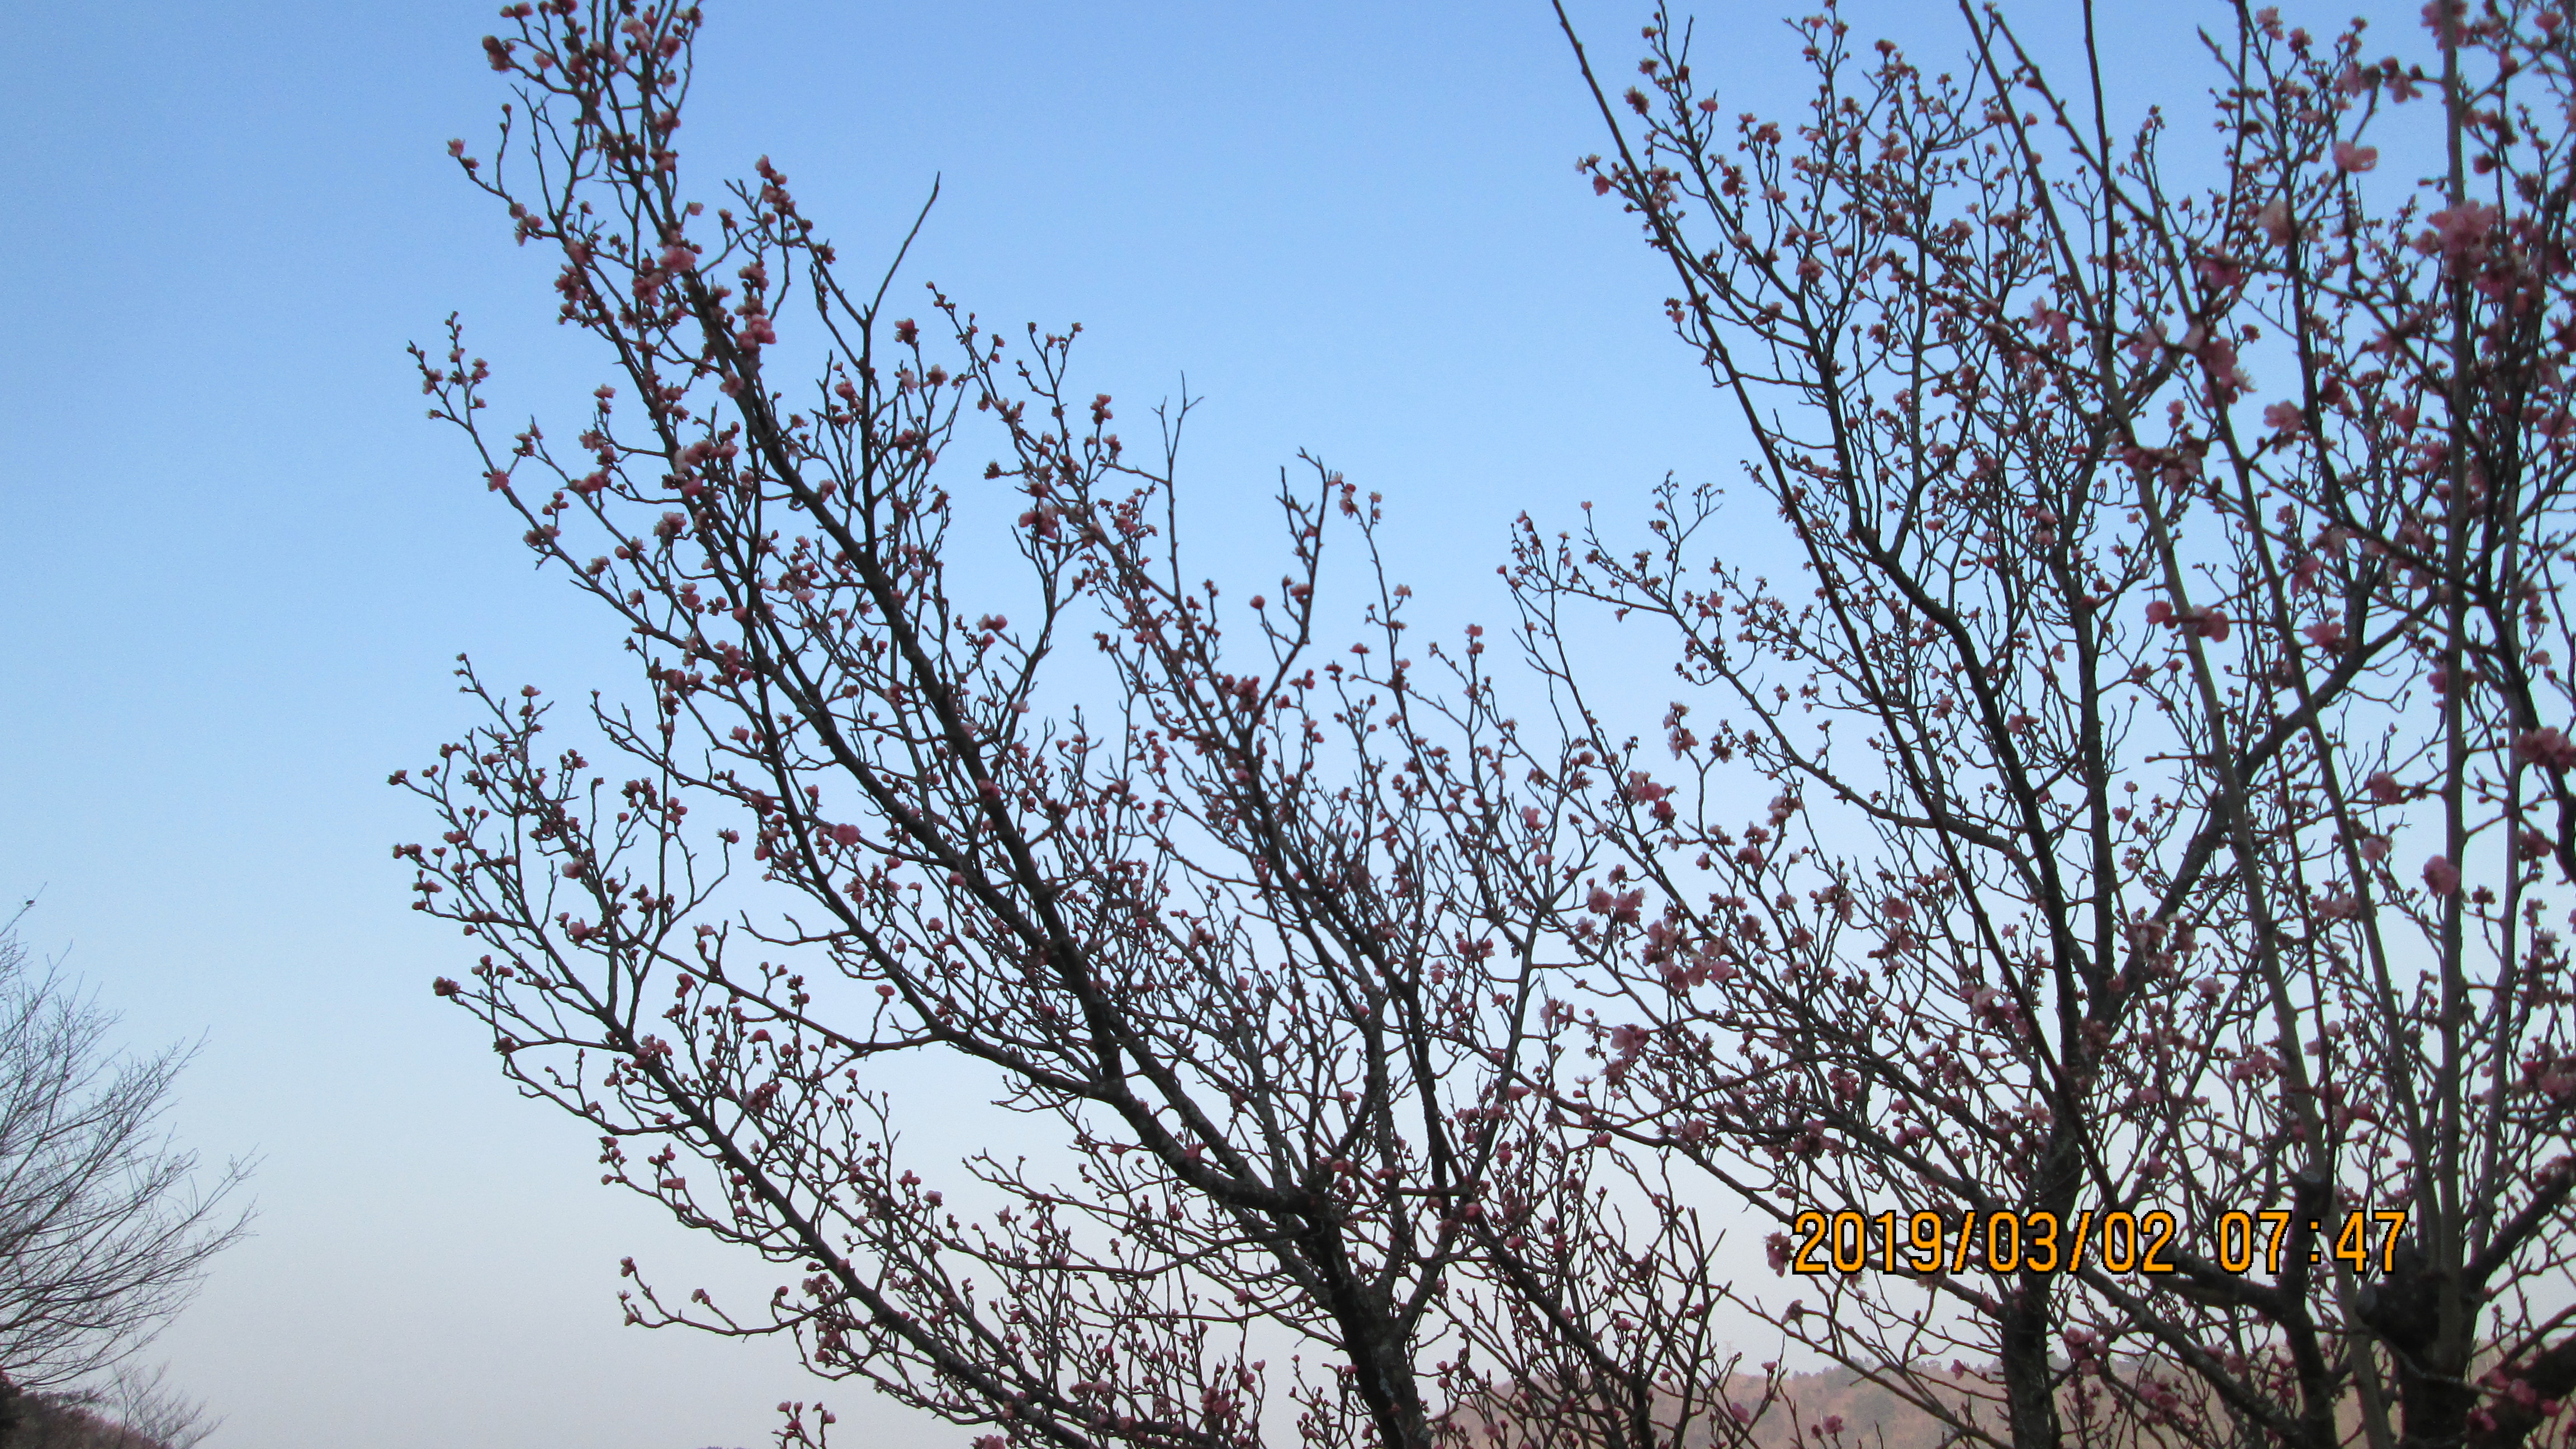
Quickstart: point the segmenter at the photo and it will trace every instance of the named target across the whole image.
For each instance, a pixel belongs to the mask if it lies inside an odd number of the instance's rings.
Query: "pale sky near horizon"
[[[388,845],[427,834],[427,820],[382,780],[462,728],[449,660],[469,648],[494,680],[567,694],[624,680],[617,642],[526,559],[454,434],[426,422],[403,349],[456,309],[498,372],[496,413],[571,418],[600,369],[551,319],[550,273],[445,158],[451,135],[486,151],[501,90],[478,51],[495,3],[120,3],[0,10],[0,196],[16,260],[0,283],[0,487],[12,548],[0,576],[0,900],[38,894],[24,939],[87,974],[140,1046],[204,1035],[172,1123],[206,1157],[258,1153],[259,1235],[218,1262],[202,1298],[152,1352],[227,1421],[214,1449],[676,1449],[764,1443],[779,1399],[828,1397],[865,1443],[962,1447],[969,1432],[897,1418],[804,1377],[778,1348],[619,1327],[616,1260],[634,1252],[675,1283],[743,1278],[650,1209],[596,1185],[595,1147],[578,1125],[510,1096],[473,1024],[427,990],[471,959],[414,913]],[[847,257],[881,256],[939,175],[944,193],[909,266],[996,322],[1084,323],[1083,376],[1140,407],[1187,379],[1200,395],[1183,484],[1218,538],[1217,576],[1301,446],[1389,496],[1397,568],[1444,618],[1493,617],[1508,522],[1522,509],[1555,523],[1590,498],[1638,517],[1655,479],[1732,480],[1733,428],[1659,313],[1669,282],[1615,204],[1596,199],[1572,166],[1602,135],[1553,18],[1541,0],[1269,4],[712,0],[682,150],[702,196],[767,153]],[[1770,3],[1704,5],[1697,68],[1734,107],[1784,115],[1800,98],[1795,50]],[[2198,139],[2189,36],[2122,15],[2110,54],[2123,95],[2172,104]],[[1644,3],[1586,0],[1571,7],[1612,84],[1632,73]],[[1950,65],[1949,5],[1853,5],[1856,29],[1900,28],[1928,70]],[[2062,54],[2072,0],[2026,0],[2013,11]],[[2156,8],[2155,24],[2224,19],[2213,5]]]

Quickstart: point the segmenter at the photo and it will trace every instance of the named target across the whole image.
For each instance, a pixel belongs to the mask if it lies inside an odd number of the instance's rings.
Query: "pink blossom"
[[[2175,614],[2169,601],[2162,599],[2155,599],[2146,604],[2145,617],[2148,624],[2161,626],[2169,624]]]
[[[2384,861],[2392,851],[2393,847],[2391,840],[2385,835],[2372,835],[2364,838],[2360,844],[2359,849],[2365,860],[2374,863]]]
[[[2405,799],[2405,791],[2388,771],[2378,771],[2367,777],[2365,783],[2374,802],[2384,804],[2397,803]]]
[[[1664,961],[1672,955],[1678,940],[1678,933],[1665,921],[1659,920],[1647,926],[1644,959],[1650,963]]]
[[[1773,1233],[1766,1238],[1766,1254],[1770,1266],[1775,1275],[1785,1275],[1789,1259],[1790,1241],[1787,1235],[1782,1233]]]
[[[2470,201],[2459,206],[2434,213],[2427,219],[2433,228],[2418,239],[2416,248],[2428,256],[2437,251],[2455,260],[2467,258],[2481,244],[2500,214],[2495,210]]]
[[[855,845],[860,838],[861,833],[857,825],[844,823],[833,826],[830,831],[831,838],[839,844],[845,846]]]
[[[2286,245],[2295,235],[2296,227],[2286,199],[2276,197],[2261,210],[2257,219],[2274,245]]]
[[[1610,1047],[1623,1059],[1633,1058],[1643,1050],[1649,1040],[1649,1032],[1642,1026],[1628,1024],[1615,1027],[1610,1034]]]
[[[2436,854],[2427,858],[2423,868],[2423,878],[2427,889],[2437,896],[2449,896],[2457,893],[2460,880],[2458,869],[2446,856]]]
[[[2043,300],[2033,303],[2031,321],[2048,332],[2051,346],[2062,348],[2069,344],[2072,318],[2068,315],[2048,307]]]
[[[2339,170],[2349,173],[2367,172],[2375,168],[2378,160],[2378,148],[2360,145],[2347,141],[2338,141],[2333,148],[2333,159]]]
[[[2249,382],[2241,370],[2233,343],[2224,339],[2211,338],[2204,341],[2197,351],[2209,381],[2212,397],[2221,403],[2231,402]]]
[[[2345,647],[2346,641],[2342,625],[2338,622],[2326,621],[2307,625],[2302,631],[2305,637],[2318,648],[2327,652],[2339,652]]]
[[[2576,766],[2576,741],[2572,741],[2557,727],[2543,727],[2525,733],[2517,739],[2514,748],[2515,757],[2521,762],[2539,765],[2555,773],[2563,773]]]

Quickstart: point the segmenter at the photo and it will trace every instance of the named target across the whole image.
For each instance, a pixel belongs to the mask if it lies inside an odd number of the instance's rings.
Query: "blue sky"
[[[0,281],[0,484],[10,555],[0,574],[0,894],[43,894],[25,936],[88,974],[140,1044],[205,1035],[172,1125],[209,1157],[258,1153],[261,1223],[155,1352],[230,1421],[215,1445],[677,1449],[762,1442],[775,1401],[817,1391],[771,1349],[618,1328],[615,1261],[636,1252],[672,1282],[740,1279],[651,1212],[600,1187],[585,1134],[508,1094],[469,1023],[427,992],[461,945],[413,916],[387,847],[427,824],[382,778],[462,727],[448,661],[470,648],[492,679],[568,692],[621,681],[616,645],[525,559],[454,437],[424,421],[403,349],[457,309],[499,374],[497,410],[566,419],[596,379],[575,338],[552,327],[547,272],[443,155],[451,135],[486,150],[500,92],[477,54],[493,5],[489,3],[15,5],[0,14],[0,189],[13,261]],[[1275,471],[1305,446],[1389,498],[1397,566],[1439,618],[1496,617],[1494,570],[1516,511],[1569,520],[1579,500],[1634,501],[1669,469],[1691,482],[1733,474],[1727,419],[1661,321],[1657,262],[1572,169],[1599,129],[1547,8],[1535,3],[1072,4],[714,2],[683,149],[703,195],[766,152],[849,257],[881,256],[939,174],[945,190],[910,267],[995,321],[1083,322],[1085,377],[1134,406],[1188,384],[1203,396],[1184,473],[1219,574],[1251,554]],[[1698,68],[1745,108],[1778,115],[1796,102],[1794,52],[1770,5],[1708,5]],[[2180,36],[2120,35],[2112,51],[2127,93],[2186,104],[2203,85]],[[1644,6],[1583,0],[1575,12],[1607,73],[1628,71]],[[1947,6],[1854,6],[1858,26],[1942,36]],[[962,1444],[958,1430],[885,1421],[888,1444]],[[2020,5],[2044,44],[2062,40],[2070,3]]]

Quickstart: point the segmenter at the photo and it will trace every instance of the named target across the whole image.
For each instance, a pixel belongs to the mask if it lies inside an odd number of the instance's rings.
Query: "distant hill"
[[[1762,1417],[1754,1437],[1759,1449],[1785,1449],[1799,1443],[1802,1430],[1812,1446],[1819,1426],[1838,1429],[1842,1444],[1879,1449],[1934,1449],[1953,1440],[1952,1430],[1939,1420],[1845,1367],[1783,1378],[1778,1398]],[[1731,1388],[1735,1398],[1749,1409],[1758,1406],[1764,1385],[1760,1379],[1741,1379]],[[1970,1394],[1964,1388],[1943,1397],[1954,1412],[1965,1409]]]
[[[1781,1377],[1765,1405],[1766,1379],[1746,1374],[1729,1381],[1726,1398],[1757,1418],[1751,1440],[1756,1449],[1944,1449],[1963,1438],[1950,1422],[1843,1367]],[[1999,1389],[1988,1373],[1950,1373],[1930,1368],[1920,1381],[1951,1420],[1973,1424],[2000,1439],[2010,1437],[2003,1425]],[[1464,1416],[1471,1443],[1482,1449],[1525,1449],[1530,1441],[1514,1433],[1507,1414],[1497,1426],[1470,1411]],[[2133,1384],[2164,1397],[2188,1419],[2207,1393],[2195,1384],[2168,1382],[2161,1376]],[[2073,1385],[2060,1390],[2060,1406],[2071,1442],[2082,1442],[2085,1410]],[[1709,1449],[1719,1443],[1719,1425],[1703,1416],[1682,1436],[1686,1449]],[[2168,1441],[2167,1434],[2151,1426],[2131,1424],[2132,1443],[2150,1448]]]
[[[1947,1449],[1964,1439],[1945,1419],[1865,1379],[1853,1369],[1839,1367],[1780,1378],[1766,1407],[1764,1378],[1741,1375],[1729,1382],[1727,1398],[1758,1417],[1751,1437],[1755,1449]],[[2119,1434],[2134,1449],[2160,1449],[2224,1435],[2226,1414],[2205,1386],[2163,1366],[2123,1358],[2117,1365],[2118,1376],[2131,1392],[2162,1407],[2142,1418],[2138,1404],[2127,1405]],[[1999,1440],[2010,1440],[1992,1368],[1955,1374],[1924,1366],[1919,1380],[1950,1419],[1970,1424]],[[2059,1407],[2069,1443],[2086,1443],[2104,1409],[2101,1384],[2091,1380],[2059,1388]],[[1477,1449],[1525,1449],[1534,1441],[1515,1434],[1509,1420],[1491,1426],[1470,1410],[1461,1416]],[[1682,1437],[1686,1449],[1711,1449],[1719,1443],[1718,1425],[1703,1416]],[[2347,1400],[2337,1417],[2347,1443],[2360,1433],[2357,1406]]]

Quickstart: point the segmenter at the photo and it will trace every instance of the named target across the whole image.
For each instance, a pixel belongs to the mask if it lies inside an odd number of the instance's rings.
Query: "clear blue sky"
[[[817,1389],[772,1349],[618,1328],[615,1261],[637,1252],[670,1283],[739,1281],[655,1214],[598,1186],[588,1137],[507,1093],[471,1023],[427,992],[462,944],[413,915],[387,846],[426,825],[382,780],[461,726],[447,661],[470,648],[495,681],[537,680],[559,694],[623,680],[614,640],[537,576],[451,434],[425,423],[402,348],[457,309],[500,370],[499,411],[567,418],[596,378],[551,319],[547,271],[444,158],[451,135],[486,149],[499,92],[476,47],[496,6],[429,1],[101,4],[0,7],[0,202],[11,261],[0,283],[0,487],[8,547],[0,581],[0,894],[44,893],[27,938],[87,972],[142,1044],[206,1034],[173,1126],[210,1156],[259,1152],[260,1236],[221,1261],[203,1298],[156,1351],[230,1422],[217,1447],[672,1449],[764,1443],[772,1403]],[[1632,505],[1669,469],[1692,481],[1733,475],[1725,416],[1659,318],[1666,281],[1623,217],[1574,174],[1599,129],[1545,5],[1531,1],[1228,4],[714,0],[683,148],[703,195],[767,152],[848,256],[876,257],[939,173],[946,189],[912,266],[994,321],[1084,322],[1091,384],[1140,405],[1187,377],[1204,396],[1186,486],[1220,539],[1303,446],[1390,497],[1399,568],[1443,617],[1495,617],[1492,570],[1516,511],[1569,519],[1580,499]],[[1770,4],[1708,4],[1698,69],[1749,110],[1794,105],[1795,56]],[[2204,84],[2181,35],[2122,34],[2112,54],[2130,93],[2187,105]],[[1583,0],[1577,17],[1614,78],[1632,65],[1644,5]],[[1855,6],[1857,23],[1945,37],[1947,5]],[[2069,0],[2029,0],[2016,12],[2061,41]],[[887,1444],[963,1444],[959,1430],[888,1424]]]

